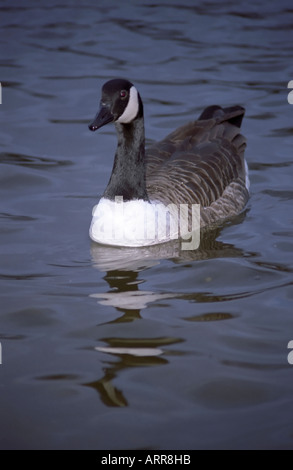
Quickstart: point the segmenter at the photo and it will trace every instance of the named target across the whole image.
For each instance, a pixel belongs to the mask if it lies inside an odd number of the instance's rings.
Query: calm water
[[[1,44],[0,79],[2,86],[0,157],[1,327],[2,364],[0,368],[0,447],[5,449],[38,448],[115,449],[293,448],[293,365],[288,365],[288,341],[293,340],[292,277],[292,163],[293,107],[287,103],[288,82],[293,79],[293,10],[291,1],[202,1],[119,2],[115,0],[46,2],[0,1]],[[108,79],[119,76],[129,78],[135,83],[144,99],[147,143],[157,140],[178,126],[194,118],[208,104],[241,104],[247,109],[242,131],[248,138],[247,156],[251,179],[251,199],[244,215],[206,236],[196,252],[181,252],[175,244],[152,250],[131,250],[104,248],[90,243],[88,232],[92,210],[109,178],[116,141],[114,128],[110,126],[92,134],[87,127],[97,110],[101,85]]]

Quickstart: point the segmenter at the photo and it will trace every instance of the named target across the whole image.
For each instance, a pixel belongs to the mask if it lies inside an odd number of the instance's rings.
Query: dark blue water
[[[293,39],[293,9],[290,1],[170,1],[152,2],[84,1],[1,1],[0,6],[1,42],[0,75],[2,90],[0,141],[0,286],[1,290],[0,441],[1,449],[172,449],[257,448],[276,449],[293,447],[293,365],[288,364],[288,342],[293,339],[292,286],[292,166],[293,106],[288,104],[288,82],[293,79],[292,45]],[[147,143],[153,142],[198,115],[208,104],[241,104],[247,109],[242,129],[248,140],[246,153],[251,179],[251,197],[245,214],[206,236],[196,252],[182,252],[174,245],[152,250],[111,249],[92,244],[88,235],[91,213],[109,178],[116,144],[115,128],[109,126],[93,134],[86,127],[97,111],[101,85],[110,78],[123,76],[134,82],[144,100]]]

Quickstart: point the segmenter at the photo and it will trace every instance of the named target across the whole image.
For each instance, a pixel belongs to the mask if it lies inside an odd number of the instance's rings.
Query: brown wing
[[[162,141],[149,148],[146,155],[147,161],[147,191],[150,199],[166,204],[201,204],[201,224],[206,225],[238,213],[242,210],[248,199],[248,192],[245,185],[245,176],[244,151],[246,144],[245,138],[240,134],[240,127],[244,112],[244,108],[236,107],[223,109],[216,106],[207,108],[197,120],[179,128],[170,134]]]

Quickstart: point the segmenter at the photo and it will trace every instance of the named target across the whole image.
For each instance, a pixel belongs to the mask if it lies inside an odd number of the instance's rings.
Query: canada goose
[[[175,208],[188,207],[188,227],[184,229],[189,235],[191,207],[200,207],[200,228],[208,226],[240,213],[247,203],[249,196],[249,182],[247,165],[243,155],[247,140],[240,134],[240,127],[245,111],[241,106],[222,108],[218,106],[210,106],[205,109],[198,119],[180,127],[159,142],[154,144],[145,152],[145,142],[143,105],[140,95],[132,83],[124,79],[113,79],[103,84],[100,109],[89,129],[94,131],[111,122],[115,123],[118,139],[118,144],[111,176],[102,198],[94,208],[90,232],[91,240],[105,244],[127,246],[145,246],[164,242],[178,237],[178,219]],[[181,225],[180,237],[185,236]],[[166,207],[171,208],[166,215]]]

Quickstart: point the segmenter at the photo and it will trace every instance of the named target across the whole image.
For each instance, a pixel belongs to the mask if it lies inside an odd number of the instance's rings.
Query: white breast
[[[103,244],[130,247],[148,246],[167,242],[171,240],[181,239],[190,241],[182,241],[181,248],[184,250],[192,250],[198,248],[200,241],[200,207],[197,203],[192,205],[191,211],[187,204],[176,205],[172,204],[165,206],[161,203],[153,201],[149,202],[142,200],[136,200],[124,202],[122,197],[116,197],[114,201],[104,198],[93,208],[93,216],[90,228],[90,236],[93,241]]]
[[[161,204],[150,203],[143,200],[138,200],[123,202],[123,198],[117,196],[114,201],[103,198],[100,200],[99,204],[94,207],[92,222],[90,228],[90,236],[93,241],[105,244],[121,246],[146,246],[164,242],[178,238],[178,221],[176,217],[172,215],[172,208],[167,208]]]

